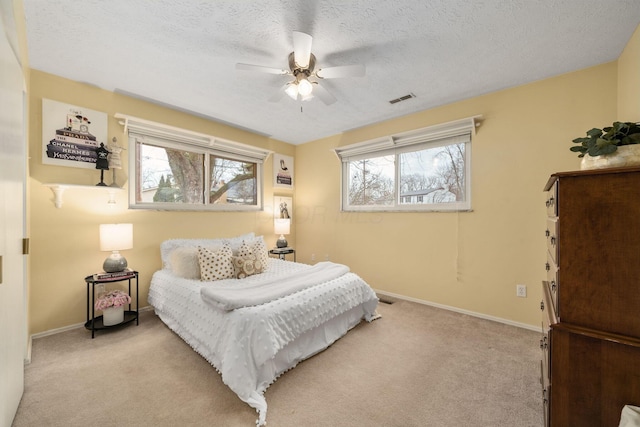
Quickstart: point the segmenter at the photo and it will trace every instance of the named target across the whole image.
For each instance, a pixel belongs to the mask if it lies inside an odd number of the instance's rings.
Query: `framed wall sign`
[[[107,146],[107,114],[86,108],[63,103],[47,99],[42,99],[42,124],[43,140],[42,158],[43,164],[96,169],[97,151],[102,145]]]
[[[293,188],[294,182],[293,183],[294,175],[294,166],[293,157],[274,153],[273,158],[274,163],[273,166],[274,184],[273,182],[274,187],[283,188]]]

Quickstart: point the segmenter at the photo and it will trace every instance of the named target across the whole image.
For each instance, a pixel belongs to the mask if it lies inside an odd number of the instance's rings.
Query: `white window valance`
[[[178,142],[198,147],[207,147],[223,153],[227,153],[249,159],[258,163],[263,163],[268,158],[272,151],[218,137],[163,124],[119,113],[115,113],[115,118],[120,119],[126,133],[137,138],[156,138],[169,141]]]
[[[401,147],[424,143],[466,135],[470,136],[474,134],[476,129],[482,116],[478,116],[471,117],[396,134],[382,137],[371,140],[344,146],[333,149],[336,154],[343,162],[347,162],[359,156],[380,152],[397,149]]]

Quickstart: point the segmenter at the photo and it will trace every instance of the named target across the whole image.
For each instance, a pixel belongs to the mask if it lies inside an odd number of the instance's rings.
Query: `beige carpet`
[[[266,392],[268,427],[361,426],[436,426],[521,427],[542,425],[539,333],[405,301],[399,301],[391,305],[380,304],[381,319],[371,323],[363,322],[329,348],[281,376]],[[25,391],[13,427],[38,426],[255,426],[256,413],[223,384],[218,373],[166,326],[151,312],[143,312],[139,326],[131,325],[113,330],[97,332],[93,341],[88,330],[78,329],[34,340],[31,364],[25,369]]]

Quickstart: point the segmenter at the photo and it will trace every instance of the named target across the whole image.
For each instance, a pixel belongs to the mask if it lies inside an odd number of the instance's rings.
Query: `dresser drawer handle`
[[[544,301],[541,301],[540,306],[541,311],[544,311],[545,308]]]
[[[547,263],[545,263],[545,267],[546,271],[549,271],[550,269],[550,265],[547,261]]]
[[[551,245],[554,245],[555,247],[556,241],[556,237],[554,236],[552,236],[550,240]]]
[[[555,293],[556,292],[556,288],[557,288],[555,280],[552,280],[550,284],[551,284],[551,291]]]
[[[545,230],[545,236],[548,237],[550,236],[550,232],[547,228],[547,230]]]

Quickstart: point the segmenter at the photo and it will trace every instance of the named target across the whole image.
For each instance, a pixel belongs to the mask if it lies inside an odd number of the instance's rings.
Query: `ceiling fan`
[[[289,70],[241,63],[236,63],[236,69],[240,70],[253,71],[272,74],[293,76],[293,80],[288,82],[277,91],[268,101],[275,102],[279,101],[285,93],[293,99],[309,100],[316,96],[327,105],[334,103],[337,99],[319,84],[318,80],[349,77],[360,77],[365,75],[365,67],[361,65],[349,65],[315,69],[316,63],[316,57],[311,53],[312,37],[304,32],[293,31],[293,51],[288,55]]]

